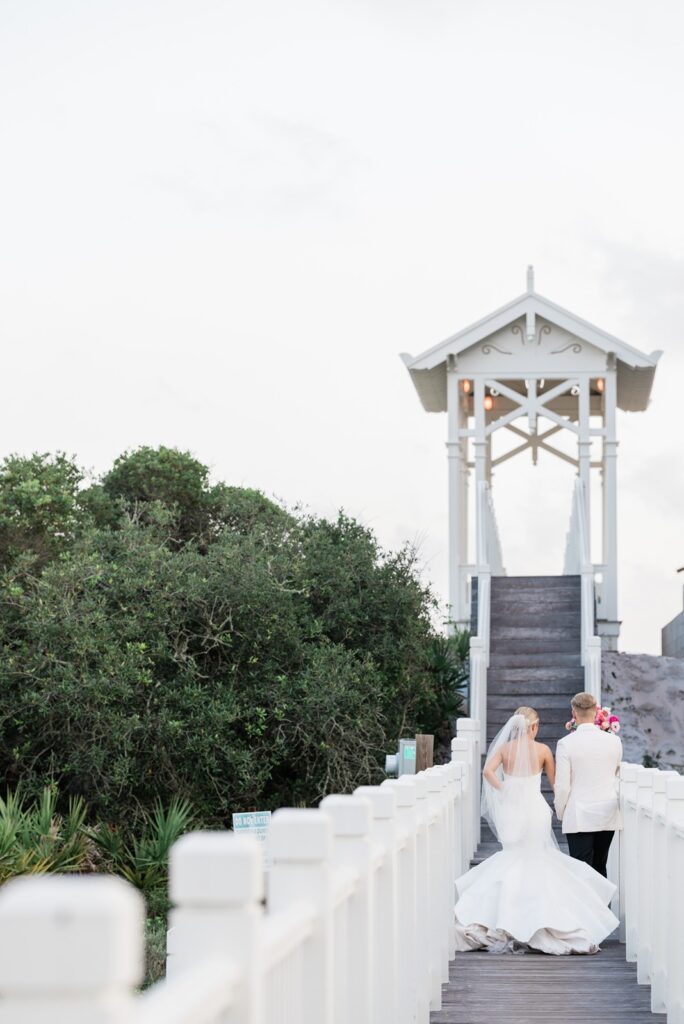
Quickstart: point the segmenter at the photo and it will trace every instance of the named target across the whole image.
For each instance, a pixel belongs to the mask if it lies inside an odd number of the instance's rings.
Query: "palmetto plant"
[[[114,872],[121,875],[140,890],[147,894],[166,883],[169,851],[176,839],[188,829],[192,820],[191,804],[185,799],[173,798],[166,810],[159,801],[145,822],[141,834],[128,841],[119,830],[109,824],[86,830],[88,834],[105,856]]]
[[[46,787],[38,800],[27,805],[20,791],[8,792],[5,799],[0,798],[0,883],[17,874],[82,871],[89,869],[90,844],[84,829],[86,809],[82,799],[73,799],[69,802],[67,814],[57,814],[57,791],[55,787]]]

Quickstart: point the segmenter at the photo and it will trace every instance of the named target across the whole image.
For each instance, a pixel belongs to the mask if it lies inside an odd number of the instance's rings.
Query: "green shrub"
[[[79,471],[59,462],[62,499],[49,507],[64,510],[64,530],[59,530],[60,512],[36,520],[31,502],[0,571],[0,763],[6,784],[37,799],[46,783],[59,783],[63,813],[70,795],[84,797],[95,816],[128,837],[145,827],[146,817],[159,801],[166,807],[173,797],[191,802],[198,826],[225,827],[232,811],[314,803],[324,792],[380,779],[384,757],[401,736],[425,731],[447,736],[458,707],[465,655],[454,643],[441,640],[435,629],[436,602],[420,578],[415,551],[383,552],[372,532],[341,512],[334,521],[289,512],[254,490],[209,485],[208,471],[189,455],[170,449],[142,449],[122,457],[101,481],[72,497]],[[6,509],[22,504],[10,481],[43,480],[51,461],[42,455],[13,466],[0,484]]]
[[[78,798],[72,798],[64,815],[57,813],[57,790],[53,787],[46,787],[37,801],[28,804],[20,792],[8,792],[4,800],[0,797],[0,884],[17,875],[51,873],[80,872],[92,870],[94,864],[91,845],[84,830],[86,811],[84,802]]]

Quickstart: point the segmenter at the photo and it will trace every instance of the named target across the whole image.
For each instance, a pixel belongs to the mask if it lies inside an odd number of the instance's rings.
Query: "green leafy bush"
[[[342,513],[332,521],[289,511],[252,490],[209,484],[207,469],[190,456],[171,449],[141,449],[121,457],[101,482],[73,493],[82,473],[59,458],[57,480],[49,457],[41,456],[0,466],[0,508],[22,507],[22,530],[7,535],[0,575],[0,764],[6,782],[36,799],[46,784],[59,783],[63,812],[70,795],[84,797],[95,816],[127,836],[139,830],[158,802],[190,800],[198,826],[225,827],[232,811],[314,803],[324,792],[379,780],[385,752],[395,749],[398,736],[427,731],[447,737],[457,710],[466,649],[441,639],[434,626],[437,604],[419,576],[415,551],[383,552],[371,531]],[[44,515],[13,492],[15,480],[22,494],[28,481],[50,479],[58,496]]]

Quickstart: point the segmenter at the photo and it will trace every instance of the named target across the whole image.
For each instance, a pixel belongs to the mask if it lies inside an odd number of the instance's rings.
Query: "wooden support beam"
[[[434,748],[434,736],[429,734],[416,734],[416,773],[433,766]]]

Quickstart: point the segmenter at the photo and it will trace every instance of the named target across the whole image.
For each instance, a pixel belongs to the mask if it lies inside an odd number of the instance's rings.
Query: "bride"
[[[554,786],[555,768],[550,747],[536,741],[540,717],[532,708],[520,707],[495,738],[489,750],[483,772],[482,813],[503,848],[456,880],[458,900],[455,907],[458,951],[485,949],[494,952],[521,952],[534,950],[557,955],[598,952],[600,942],[620,924],[608,906],[616,887],[588,865],[559,851],[551,825],[551,810],[540,790],[542,771]]]

